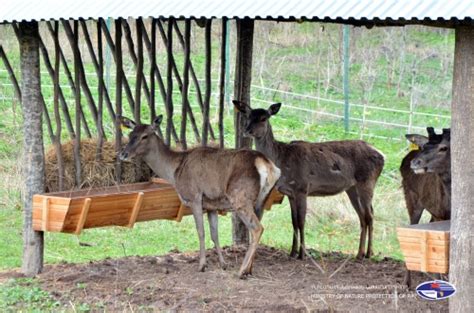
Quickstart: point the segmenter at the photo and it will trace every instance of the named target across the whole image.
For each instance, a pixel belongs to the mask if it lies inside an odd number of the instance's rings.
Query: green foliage
[[[30,279],[12,279],[0,285],[0,310],[8,312],[15,312],[19,311],[28,312],[38,312],[51,311],[58,307],[61,304],[53,298],[50,294],[39,287],[37,281]]]

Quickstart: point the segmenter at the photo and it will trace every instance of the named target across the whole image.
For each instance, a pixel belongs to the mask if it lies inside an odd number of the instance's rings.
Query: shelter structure
[[[0,56],[9,72],[17,97],[21,99],[24,121],[24,243],[23,272],[29,275],[40,273],[43,263],[43,234],[32,230],[32,195],[44,191],[44,164],[43,125],[46,124],[47,135],[55,146],[59,147],[63,123],[69,137],[74,140],[75,174],[77,187],[81,185],[80,146],[82,136],[98,138],[98,152],[105,138],[104,121],[107,117],[112,120],[123,111],[122,104],[128,105],[137,121],[144,120],[143,111],[150,113],[145,119],[156,117],[155,94],[163,99],[167,119],[163,135],[167,143],[177,142],[186,149],[187,123],[191,125],[189,132],[203,145],[216,138],[223,147],[223,109],[225,78],[222,71],[218,82],[219,98],[219,120],[216,128],[209,121],[211,83],[211,23],[221,23],[222,44],[227,41],[227,20],[236,19],[236,58],[234,84],[234,99],[249,102],[252,65],[254,20],[269,20],[277,22],[315,21],[368,27],[381,26],[402,26],[416,24],[455,29],[455,50],[452,109],[452,208],[450,281],[457,287],[457,294],[451,299],[450,308],[453,312],[474,310],[474,247],[473,243],[474,215],[474,134],[469,129],[474,122],[474,5],[473,1],[406,0],[371,1],[367,0],[283,0],[267,1],[263,0],[201,1],[186,0],[100,1],[7,0],[2,2],[0,22],[5,27],[12,27],[19,41],[21,60],[21,80],[15,76],[5,51],[0,46]],[[205,76],[203,89],[196,76],[191,61],[190,33],[195,24],[205,29],[204,43],[206,48]],[[83,56],[79,48],[79,41],[85,41],[97,77],[98,99],[94,98],[84,74]],[[46,68],[54,82],[55,105],[49,111],[42,95],[39,66]],[[112,52],[115,68],[115,87],[105,88],[103,51],[105,43]],[[127,46],[136,71],[135,91],[125,76],[123,66],[124,46]],[[202,124],[198,125],[188,97],[191,83],[197,91],[199,108],[202,114]],[[74,103],[66,103],[60,84],[60,71],[64,72],[76,98]],[[167,67],[159,68],[156,64],[156,41],[160,39],[167,48]],[[242,136],[242,125],[239,113],[235,112],[236,147],[249,147],[251,142]],[[38,24],[45,24],[54,45],[54,59],[50,57],[38,29]],[[178,68],[173,56],[173,41],[178,41],[184,52],[184,67]],[[239,220],[234,219],[234,242],[245,242],[246,233]],[[175,106],[182,106],[180,126],[172,123]],[[116,123],[113,136],[119,150],[122,132]],[[65,45],[73,51],[73,59],[70,63],[64,56]],[[221,46],[220,65],[226,64],[225,48]],[[58,34],[61,27],[68,40],[60,43]],[[150,73],[143,72],[145,57],[150,65]],[[173,91],[181,94],[180,103],[174,102]],[[113,28],[106,27],[106,19],[114,20]],[[120,182],[120,163],[117,163],[117,181]],[[137,33],[132,37],[131,24]],[[116,100],[111,100],[114,91]],[[58,175],[62,175],[60,165]]]

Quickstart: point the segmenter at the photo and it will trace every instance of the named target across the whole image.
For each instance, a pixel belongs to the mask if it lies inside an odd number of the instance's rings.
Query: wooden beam
[[[250,99],[252,70],[252,58],[254,26],[254,21],[250,19],[237,20],[237,45],[236,64],[234,84],[234,99],[249,103],[250,103]],[[247,244],[249,241],[249,234],[247,229],[238,216],[234,213],[232,214],[233,236],[233,240],[235,244]],[[237,149],[251,147],[251,139],[243,137],[244,121],[240,113],[234,110],[235,114],[235,119],[234,117],[236,133],[235,143]]]
[[[32,215],[33,194],[44,193],[44,153],[42,125],[42,117],[40,75],[39,42],[38,22],[20,22],[19,27],[20,61],[21,62],[22,86],[21,92],[22,96],[23,130],[23,151],[22,162],[24,178],[23,195],[24,218],[23,231],[23,247],[22,272],[27,276],[33,276],[41,272],[43,267],[43,261],[44,241],[43,232],[33,230]]]
[[[78,221],[77,226],[74,233],[77,235],[79,235],[82,231],[84,227],[88,214],[91,203],[91,198],[86,198],[83,205],[80,216]]]
[[[457,290],[456,295],[450,299],[450,312],[474,312],[474,272],[473,268],[474,260],[474,195],[474,135],[472,128],[474,117],[474,27],[470,26],[457,27],[455,33],[455,44],[452,104],[451,149],[452,189],[452,198],[450,244],[450,282],[454,284]]]
[[[135,223],[139,212],[142,206],[143,202],[144,194],[143,192],[139,192],[135,203],[132,209],[131,215],[130,216],[129,221],[127,225],[128,228],[133,228],[133,227]]]
[[[181,203],[177,213],[177,215],[175,219],[176,222],[181,222],[182,219],[184,215],[184,213],[186,206],[182,203]]]

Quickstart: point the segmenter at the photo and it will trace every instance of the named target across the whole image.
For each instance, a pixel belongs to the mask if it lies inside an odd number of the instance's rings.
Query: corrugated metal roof
[[[76,19],[81,18],[88,19],[107,18],[170,17],[241,18],[304,19],[364,21],[392,21],[429,20],[433,21],[462,20],[471,22],[474,17],[474,0],[395,0],[380,1],[364,0],[248,0],[122,0],[0,0],[0,22],[41,20]]]

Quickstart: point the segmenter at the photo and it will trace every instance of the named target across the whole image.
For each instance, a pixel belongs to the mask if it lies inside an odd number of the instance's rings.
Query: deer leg
[[[252,209],[248,208],[251,210],[237,210],[238,215],[249,230],[251,237],[251,242],[247,251],[240,269],[239,274],[240,278],[244,278],[251,273],[255,253],[263,231],[263,227],[255,214]]]
[[[206,267],[206,254],[205,247],[203,217],[202,201],[201,196],[199,200],[192,203],[191,206],[198,234],[200,246],[200,254],[199,267],[199,271],[204,272]]]
[[[215,246],[218,256],[220,265],[222,269],[226,269],[226,264],[223,257],[221,248],[219,243],[218,234],[218,218],[217,211],[215,210],[210,210],[207,212],[208,216],[209,224],[211,236],[211,238]]]
[[[373,193],[373,186],[370,184],[366,184],[361,186],[357,186],[357,192],[359,196],[361,207],[362,210],[363,208],[365,220],[365,224],[368,230],[368,241],[367,252],[365,255],[366,258],[370,258],[373,254],[372,246],[373,230],[373,209],[372,205]]]
[[[297,207],[296,203],[295,198],[291,197],[289,198],[291,210],[291,216],[293,228],[293,239],[292,248],[290,253],[290,257],[295,257],[297,256],[298,246],[298,222]]]
[[[297,209],[298,227],[300,238],[300,246],[298,258],[299,259],[303,260],[305,255],[305,235],[304,231],[306,214],[307,208],[307,199],[306,194],[299,194],[296,198]]]
[[[361,205],[359,200],[359,196],[356,187],[352,187],[345,191],[346,192],[349,198],[352,205],[356,211],[358,215],[360,221],[360,225],[361,229],[359,246],[358,253],[356,257],[357,259],[361,259],[364,257],[365,251],[365,244],[367,227],[363,210],[361,209]]]

